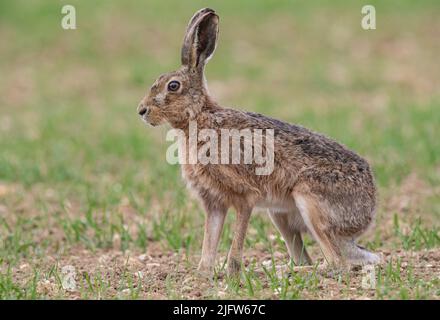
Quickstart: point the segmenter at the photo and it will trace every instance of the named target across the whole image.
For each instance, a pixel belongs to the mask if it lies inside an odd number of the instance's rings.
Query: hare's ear
[[[203,68],[214,52],[216,46],[218,35],[218,24],[219,18],[212,9],[205,8],[199,11],[193,16],[188,25],[187,31],[184,40],[181,53],[182,65],[187,66],[192,69],[197,69],[202,72]]]

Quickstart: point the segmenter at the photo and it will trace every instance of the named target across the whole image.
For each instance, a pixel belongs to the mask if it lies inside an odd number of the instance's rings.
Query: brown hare
[[[299,126],[286,123],[255,113],[240,111],[220,106],[209,94],[204,74],[204,67],[215,51],[217,42],[219,17],[212,9],[207,8],[197,11],[188,24],[181,52],[181,67],[176,71],[162,75],[158,78],[140,104],[137,111],[144,121],[153,126],[166,123],[189,135],[189,122],[195,122],[198,128],[209,128],[218,131],[225,129],[272,129],[274,133],[274,168],[270,174],[262,175],[255,174],[256,163],[243,164],[182,163],[182,175],[189,188],[198,196],[206,212],[204,236],[199,270],[213,271],[217,249],[227,211],[231,206],[236,212],[235,230],[227,262],[228,273],[233,274],[240,270],[244,241],[251,214],[254,207],[266,208],[272,221],[284,239],[291,258],[295,264],[311,264],[312,261],[304,247],[300,233],[309,232],[319,245],[326,261],[334,266],[372,264],[379,263],[379,257],[356,244],[354,240],[369,228],[375,215],[376,191],[374,180],[369,164],[362,158],[342,145],[326,137]],[[187,151],[183,156],[188,157]]]

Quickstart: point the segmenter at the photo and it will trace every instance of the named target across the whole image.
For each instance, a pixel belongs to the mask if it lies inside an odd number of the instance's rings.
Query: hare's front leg
[[[198,268],[199,271],[212,272],[214,268],[216,255],[219,241],[221,236],[225,218],[228,209],[227,206],[224,206],[204,201],[204,205],[206,212],[204,236],[201,259]]]
[[[229,276],[237,274],[240,270],[241,266],[243,249],[244,241],[252,211],[252,207],[243,206],[236,208],[236,218],[234,234],[233,240],[231,246],[228,257],[227,266]]]

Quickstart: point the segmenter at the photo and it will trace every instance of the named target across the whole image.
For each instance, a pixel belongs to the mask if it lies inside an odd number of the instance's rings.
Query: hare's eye
[[[180,87],[180,83],[177,81],[171,81],[168,85],[168,90],[170,91],[174,91],[174,92],[178,90]]]

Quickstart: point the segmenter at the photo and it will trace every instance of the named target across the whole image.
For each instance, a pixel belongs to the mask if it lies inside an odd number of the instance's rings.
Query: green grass
[[[411,225],[411,229],[407,232],[403,232],[399,227],[399,222],[398,217],[396,214],[394,217],[394,226],[396,238],[397,236],[400,241],[400,244],[404,250],[420,250],[424,248],[428,249],[438,247],[440,246],[440,234],[438,226],[428,227],[423,227],[422,222],[420,217]]]
[[[362,2],[290,1],[133,1],[62,1],[58,2],[13,0],[0,2],[0,216],[0,299],[82,298],[86,299],[167,298],[267,298],[284,299],[329,298],[327,286],[332,287],[340,298],[416,299],[439,298],[438,268],[422,268],[410,255],[438,254],[440,207],[440,106],[438,57],[440,53],[438,38],[440,5],[435,1],[370,1],[377,9],[378,30],[366,32],[360,28]],[[298,123],[337,139],[367,158],[372,164],[379,187],[380,201],[376,227],[361,240],[368,248],[396,253],[378,271],[377,290],[359,290],[359,274],[326,277],[315,268],[301,273],[288,264],[281,273],[273,265],[287,263],[285,245],[265,215],[254,215],[246,240],[247,264],[239,282],[225,277],[225,255],[230,244],[234,218],[229,216],[221,239],[217,278],[212,283],[191,279],[201,248],[204,212],[186,191],[177,166],[168,165],[165,160],[165,128],[146,128],[135,113],[137,104],[158,75],[178,67],[183,30],[192,12],[204,6],[213,6],[221,15],[219,47],[207,70],[211,92],[222,104],[259,112],[290,122]],[[62,3],[74,4],[77,10],[78,30],[65,31],[60,28]],[[72,294],[62,288],[60,268],[67,264],[76,265],[78,290]],[[305,239],[315,258],[321,258],[320,251],[310,238]],[[129,261],[144,253],[153,257],[140,265]],[[108,256],[114,258],[102,269],[97,268],[98,259]],[[162,272],[167,260],[172,266]],[[145,274],[142,279],[136,276],[138,270]],[[402,260],[407,266],[400,271]],[[263,260],[273,262],[269,267]]]

